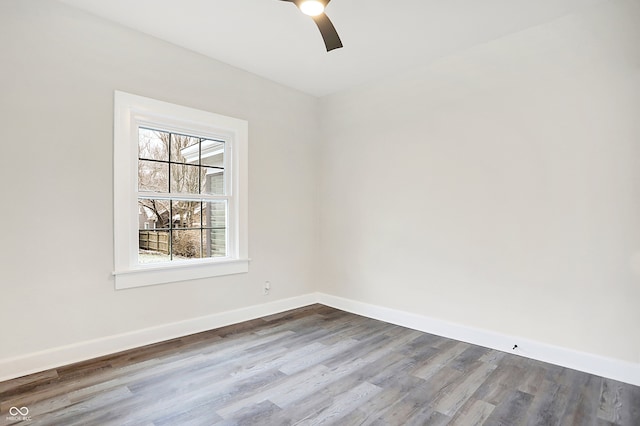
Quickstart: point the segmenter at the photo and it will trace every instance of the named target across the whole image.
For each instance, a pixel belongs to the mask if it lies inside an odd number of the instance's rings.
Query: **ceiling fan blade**
[[[335,49],[343,47],[343,45],[337,32],[334,26],[326,14],[322,13],[322,14],[312,17],[319,29],[324,40],[327,51],[328,52]]]

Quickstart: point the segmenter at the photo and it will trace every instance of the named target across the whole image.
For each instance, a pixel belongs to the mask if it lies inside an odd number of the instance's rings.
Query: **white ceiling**
[[[320,35],[313,21],[290,3],[277,0],[59,0],[94,14],[283,84],[317,96],[327,95],[387,76],[479,44],[548,22],[603,0],[333,0],[326,10],[341,36],[344,48],[327,53]]]

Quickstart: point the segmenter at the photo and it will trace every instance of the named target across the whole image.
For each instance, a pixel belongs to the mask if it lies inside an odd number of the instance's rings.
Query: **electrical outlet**
[[[270,291],[270,283],[269,281],[265,281],[263,290],[265,295],[268,295]]]

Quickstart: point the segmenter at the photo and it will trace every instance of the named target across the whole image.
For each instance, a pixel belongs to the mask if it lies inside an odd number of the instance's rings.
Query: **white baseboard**
[[[94,358],[163,341],[254,319],[309,305],[317,302],[317,294],[310,294],[301,296],[285,299],[239,309],[135,331],[131,332],[54,348],[13,358],[0,359],[0,381],[3,381]]]
[[[638,386],[640,386],[640,364],[609,358],[530,340],[448,322],[424,316],[320,293],[316,302],[338,309],[371,318],[440,336],[526,357]],[[515,344],[519,345],[516,351],[512,349]]]
[[[7,380],[114,353],[258,318],[317,303],[371,318],[429,333],[554,364],[635,385],[640,387],[640,365],[551,345],[539,342],[448,322],[420,315],[321,293],[313,293],[305,295],[178,322],[55,348],[14,358],[0,359],[0,381]],[[517,351],[512,350],[514,344],[518,345]]]

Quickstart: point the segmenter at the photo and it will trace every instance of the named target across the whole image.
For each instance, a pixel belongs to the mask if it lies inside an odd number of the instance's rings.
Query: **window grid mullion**
[[[140,161],[145,161],[158,163],[165,164],[170,164],[185,165],[194,166],[193,164],[180,162],[161,160],[146,158],[142,157],[138,157],[139,162]],[[206,166],[200,168],[209,168],[214,169],[225,170],[225,168],[224,167],[216,166]]]
[[[199,165],[198,172],[198,193],[201,194],[202,192],[202,184],[201,180],[202,174],[202,143],[203,139],[199,137],[198,162],[198,167]]]
[[[168,220],[170,222],[168,223],[169,229],[169,250],[170,260],[173,260],[173,200],[170,200],[169,203],[170,204],[169,208],[170,212]]]

